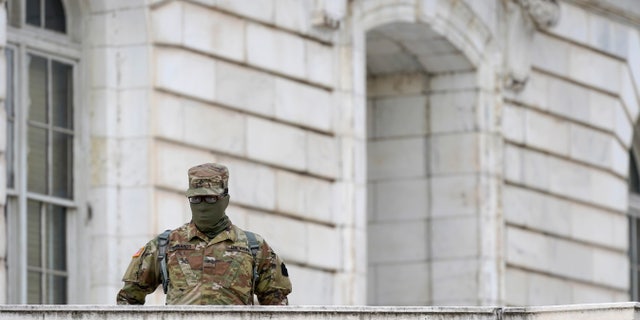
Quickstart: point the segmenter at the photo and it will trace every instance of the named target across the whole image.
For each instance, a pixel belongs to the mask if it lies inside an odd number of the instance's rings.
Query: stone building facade
[[[261,233],[287,262],[294,285],[291,304],[449,305],[530,305],[628,301],[637,287],[635,244],[634,196],[628,194],[640,97],[640,4],[635,0],[255,0],[50,0],[42,1],[8,0],[0,11],[0,40],[6,51],[1,69],[2,122],[0,192],[5,213],[0,223],[0,303],[79,303],[112,304],[131,254],[156,234],[190,220],[190,211],[185,197],[187,168],[203,162],[221,162],[230,168],[231,220],[241,227]],[[162,294],[156,294],[149,303],[163,304]]]

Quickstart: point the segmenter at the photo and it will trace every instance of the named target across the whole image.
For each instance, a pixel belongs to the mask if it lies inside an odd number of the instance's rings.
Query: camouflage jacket
[[[251,293],[253,274],[253,259],[245,232],[234,225],[211,239],[198,230],[193,223],[188,223],[171,232],[167,249],[167,267],[169,283],[165,304],[225,304],[246,305],[254,303]],[[135,254],[123,278],[124,285],[117,295],[117,304],[144,304],[146,295],[152,293],[162,283],[160,265],[157,259],[158,251],[158,242],[156,238],[149,242]],[[287,296],[292,289],[287,270],[284,264],[262,237],[256,235],[260,247],[257,253],[256,261],[259,275],[255,285],[255,293],[261,305],[288,305]]]

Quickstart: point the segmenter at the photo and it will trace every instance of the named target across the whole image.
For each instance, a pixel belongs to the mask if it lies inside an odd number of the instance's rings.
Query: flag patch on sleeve
[[[138,257],[142,254],[144,250],[144,246],[140,248],[132,257],[134,258]]]

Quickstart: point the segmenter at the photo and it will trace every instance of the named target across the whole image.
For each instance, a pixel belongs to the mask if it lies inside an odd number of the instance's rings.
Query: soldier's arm
[[[259,277],[256,286],[256,294],[261,305],[288,305],[287,295],[291,293],[292,287],[286,267],[284,263],[267,243],[263,239],[261,246],[258,262],[258,267]]]
[[[134,255],[123,277],[124,285],[122,289],[118,292],[116,300],[117,304],[122,305],[143,305],[147,295],[155,291],[155,290],[161,282],[160,273],[158,269],[157,256],[157,240],[155,239],[148,243],[139,251]]]

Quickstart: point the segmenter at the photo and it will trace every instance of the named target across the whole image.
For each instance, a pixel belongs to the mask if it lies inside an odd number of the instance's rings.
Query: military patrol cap
[[[186,193],[187,197],[206,195],[220,195],[226,193],[228,190],[228,181],[229,173],[227,167],[223,165],[212,163],[207,163],[199,165],[193,167],[188,170],[189,188]]]

